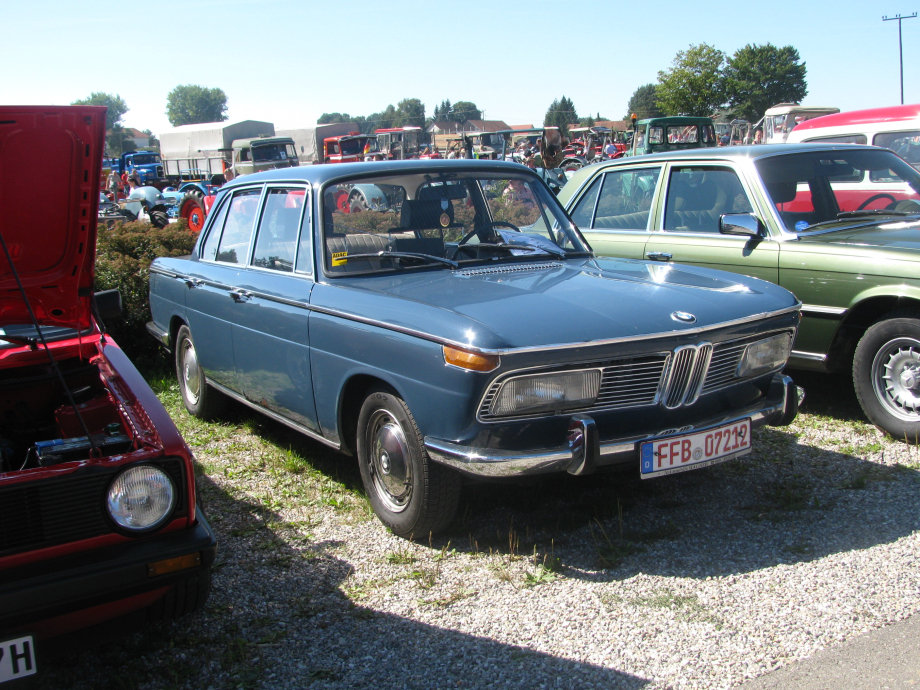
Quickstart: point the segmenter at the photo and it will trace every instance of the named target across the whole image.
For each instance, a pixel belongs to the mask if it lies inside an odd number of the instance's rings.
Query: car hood
[[[90,325],[90,302],[92,295],[101,166],[105,138],[106,108],[95,106],[0,106],[0,230],[36,316],[41,324],[82,329]],[[0,249],[0,327],[12,324],[31,324],[30,317],[5,254]]]
[[[866,226],[862,224],[858,227],[823,233],[810,236],[806,235],[801,238],[802,243],[815,243],[858,246],[859,247],[875,247],[890,250],[909,250],[913,252],[920,252],[920,219],[913,217],[901,219],[896,217]]]
[[[767,282],[735,274],[695,267],[609,258],[597,259],[535,262],[526,265],[511,263],[451,271],[440,270],[411,274],[337,280],[333,283],[351,290],[314,290],[312,304],[483,349],[524,348],[671,334],[715,326],[793,308],[799,303],[789,291]],[[692,315],[693,322],[679,321],[676,311]]]

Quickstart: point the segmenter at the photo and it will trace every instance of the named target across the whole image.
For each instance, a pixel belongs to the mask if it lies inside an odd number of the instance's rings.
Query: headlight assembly
[[[747,345],[738,367],[736,374],[739,377],[747,377],[765,373],[783,366],[791,353],[792,337],[790,333],[783,333],[778,335]]]
[[[489,407],[490,415],[503,416],[549,412],[557,412],[588,407],[594,403],[598,395],[602,372],[598,369],[585,370],[515,377],[504,382]]]
[[[177,492],[173,482],[166,472],[152,465],[137,465],[127,469],[118,476],[109,488],[106,504],[109,515],[115,523],[124,529],[137,532],[149,531],[161,526],[168,520],[177,502]]]

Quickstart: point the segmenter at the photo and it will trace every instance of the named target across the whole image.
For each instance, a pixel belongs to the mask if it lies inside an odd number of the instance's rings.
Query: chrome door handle
[[[229,293],[230,297],[235,301],[239,303],[240,302],[248,301],[253,296],[248,291],[242,290],[237,289],[235,290],[230,290]]]
[[[203,281],[199,279],[183,278],[178,278],[183,281],[188,288],[193,288],[200,287],[203,283]]]
[[[654,261],[670,261],[672,258],[672,254],[663,252],[647,252],[646,255],[647,258]]]

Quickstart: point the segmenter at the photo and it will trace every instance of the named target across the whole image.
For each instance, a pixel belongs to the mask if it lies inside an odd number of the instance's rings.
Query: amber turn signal
[[[153,577],[170,573],[202,565],[200,551],[182,556],[169,559],[163,560],[148,564],[148,576]]]
[[[488,355],[459,349],[447,346],[443,346],[444,358],[446,363],[450,365],[469,370],[483,372],[490,372],[497,368],[500,364],[500,358],[496,355]]]

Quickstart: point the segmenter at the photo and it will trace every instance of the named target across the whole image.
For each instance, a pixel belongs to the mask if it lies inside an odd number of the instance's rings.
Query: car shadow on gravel
[[[798,440],[808,429],[767,427],[755,431],[752,455],[716,466],[643,482],[635,470],[582,477],[561,475],[532,480],[529,484],[477,485],[465,488],[458,519],[438,545],[449,540],[455,549],[529,556],[562,570],[565,576],[599,581],[626,578],[639,574],[702,578],[743,573],[777,565],[807,562],[831,555],[893,542],[920,529],[920,513],[915,509],[920,480],[916,461],[909,465],[884,463],[884,450],[873,428],[867,426],[848,377],[795,372],[808,392],[805,425],[837,427],[853,422],[820,448]],[[894,450],[920,459],[920,451],[895,443]]]
[[[199,495],[220,541],[211,594],[205,609],[174,622],[156,624],[105,646],[58,658],[46,665],[38,686],[44,690],[131,690],[169,688],[473,688],[516,688],[557,687],[558,679],[565,679],[564,687],[640,689],[650,681],[595,665],[558,658],[518,646],[447,630],[365,608],[355,603],[361,595],[344,592],[353,568],[336,555],[339,543],[314,540],[308,524],[288,522],[264,505],[229,493],[205,476],[198,479]]]

